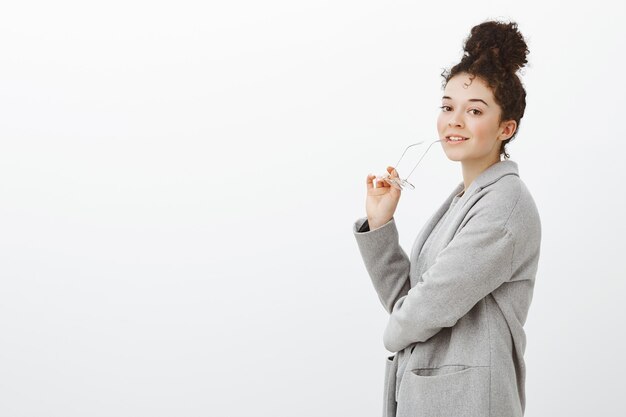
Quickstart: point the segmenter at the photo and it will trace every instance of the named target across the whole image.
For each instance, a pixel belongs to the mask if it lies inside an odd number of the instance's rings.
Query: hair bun
[[[470,34],[465,41],[464,49],[467,59],[474,61],[487,61],[504,72],[511,73],[515,73],[527,63],[527,56],[529,52],[527,45],[515,22],[508,23],[495,21],[486,21],[473,27]]]

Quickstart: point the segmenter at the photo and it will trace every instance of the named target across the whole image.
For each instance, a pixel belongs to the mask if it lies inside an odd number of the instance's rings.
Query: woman
[[[456,187],[421,230],[408,257],[399,245],[397,228],[393,216],[402,191],[384,183],[374,184],[375,175],[367,176],[366,217],[356,220],[353,230],[366,267],[382,304],[390,315],[383,339],[385,347],[396,354],[386,358],[384,416],[485,417],[523,416],[525,406],[525,369],[523,357],[526,341],[523,328],[531,301],[540,252],[541,224],[535,202],[519,175],[517,163],[509,159],[505,146],[516,134],[525,109],[525,91],[516,73],[526,62],[527,46],[515,23],[488,21],[473,27],[465,45],[465,53],[459,64],[443,74],[445,91],[437,126],[441,145],[448,159],[461,162],[463,181]],[[391,177],[399,176],[393,167],[387,167]]]

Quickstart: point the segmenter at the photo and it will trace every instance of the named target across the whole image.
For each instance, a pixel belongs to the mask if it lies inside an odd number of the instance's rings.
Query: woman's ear
[[[508,139],[513,136],[516,130],[517,126],[517,122],[514,120],[508,120],[503,122],[502,122],[500,126],[500,131],[498,135],[498,139],[503,141]]]

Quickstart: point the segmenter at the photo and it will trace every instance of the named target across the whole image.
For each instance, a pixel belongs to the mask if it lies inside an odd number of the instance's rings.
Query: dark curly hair
[[[515,22],[508,23],[490,20],[473,27],[469,36],[464,40],[464,54],[460,62],[449,70],[444,70],[441,74],[444,78],[443,87],[444,89],[450,79],[456,75],[463,72],[470,74],[471,81],[476,77],[480,77],[491,88],[496,102],[502,109],[498,123],[507,120],[516,120],[517,128],[511,138],[502,141],[500,152],[507,160],[510,156],[505,149],[506,144],[516,136],[526,107],[526,92],[516,72],[527,63],[526,57],[529,52],[527,45]]]

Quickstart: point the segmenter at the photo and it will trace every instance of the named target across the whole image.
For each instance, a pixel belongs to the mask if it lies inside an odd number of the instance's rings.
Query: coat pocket
[[[385,368],[383,402],[383,417],[396,417],[396,383],[397,361],[397,354],[395,354],[386,358],[385,364]]]
[[[404,374],[399,391],[397,403],[397,416],[452,417],[483,417],[489,415],[490,375],[490,366],[447,365],[434,368],[419,368],[407,370]]]

